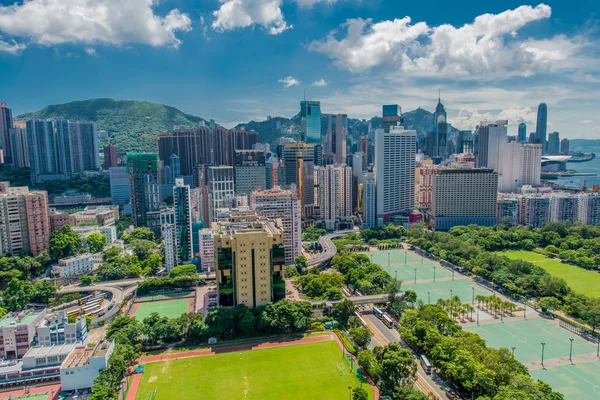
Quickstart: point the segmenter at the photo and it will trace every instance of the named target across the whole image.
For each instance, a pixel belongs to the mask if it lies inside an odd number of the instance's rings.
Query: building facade
[[[519,202],[517,198],[500,198],[498,200],[497,213],[498,223],[504,222],[505,220],[508,226],[516,226],[519,221]]]
[[[40,321],[36,327],[36,335],[34,341],[36,346],[56,346],[66,344],[80,343],[84,345],[88,343],[88,330],[85,316],[80,316],[73,322],[69,322],[66,311],[60,311],[56,313],[47,315]]]
[[[313,216],[315,204],[314,151],[314,145],[301,143],[293,143],[284,145],[283,151],[284,171],[284,180],[286,189],[293,190],[301,202],[302,222],[311,220]]]
[[[519,197],[519,212],[520,224],[530,226],[534,228],[541,228],[546,223],[550,221],[550,198],[543,196],[531,194],[527,194]]]
[[[578,199],[578,220],[582,223],[586,225],[595,225],[600,223],[600,196],[593,194],[581,194]]]
[[[14,162],[12,158],[11,149],[11,138],[9,132],[13,127],[12,110],[8,107],[8,103],[4,102],[0,102],[0,138],[3,162],[9,164],[13,164]]]
[[[103,168],[104,170],[108,170],[112,167],[116,167],[118,166],[117,155],[116,147],[110,144],[106,146],[105,146],[103,151],[104,153],[104,161]]]
[[[514,142],[503,143],[500,156],[499,171],[499,191],[507,193],[512,192],[516,192],[522,185],[530,185],[536,187],[540,185],[541,175],[541,168],[542,146],[539,144],[530,144]]]
[[[204,271],[215,271],[215,253],[214,236],[212,230],[207,228],[205,228],[199,231],[199,244],[201,263],[201,269]]]
[[[129,175],[127,172],[127,166],[118,166],[109,168],[109,176],[111,195],[111,203],[114,205],[124,205],[129,203],[131,194],[130,189],[130,180]]]
[[[254,191],[259,190],[263,190],[267,188],[266,179],[266,167],[265,152],[261,150],[236,150],[235,175],[235,191],[237,195],[245,195],[247,196]]]
[[[12,163],[13,166],[19,168],[30,168],[29,157],[29,151],[27,137],[27,130],[24,128],[10,128],[9,131],[10,148]]]
[[[190,189],[189,185],[185,185],[182,178],[176,178],[176,182],[173,190],[173,194],[175,217],[176,255],[178,265],[190,262],[193,258],[192,231],[191,201],[190,196]]]
[[[59,265],[53,268],[53,274],[55,274],[62,278],[69,278],[83,275],[89,273],[93,270],[94,265],[94,261],[91,254],[81,254],[79,255],[59,260]]]
[[[327,143],[327,152],[333,154],[334,164],[341,164],[346,162],[348,127],[348,119],[347,114],[336,114],[329,116],[328,124]]]
[[[159,168],[158,154],[143,153],[127,154],[127,174],[129,175],[130,191],[130,197],[133,223],[135,227],[147,227],[154,232],[157,237],[160,233],[160,191]]]
[[[550,196],[550,221],[555,222],[564,222],[569,221],[573,223],[578,220],[578,196],[566,193],[555,193]]]
[[[522,122],[518,125],[518,129],[517,142],[522,143],[528,142],[527,141],[527,124],[526,126],[525,122]]]
[[[536,129],[534,137],[535,142],[542,145],[543,154],[546,154],[547,148],[547,107],[546,103],[540,103],[538,107],[537,116]]]
[[[220,166],[216,167],[208,167],[208,188],[209,216],[210,220],[208,221],[209,225],[216,217],[217,210],[221,208],[230,208],[234,206],[235,194],[235,177],[234,168],[229,166]]]
[[[301,132],[302,134],[302,141],[309,143],[320,143],[321,139],[321,110],[319,101],[309,101],[303,100],[300,104]]]
[[[323,227],[328,230],[342,229],[346,229],[352,226],[352,168],[344,164],[337,166],[333,166],[319,167],[317,171],[319,191],[319,199],[320,221]]]
[[[101,371],[109,367],[109,358],[114,350],[115,344],[114,340],[101,340],[92,348],[84,346],[77,346],[62,363],[60,369],[61,390],[66,391],[82,390],[91,388]]]
[[[493,122],[479,127],[478,134],[477,168],[490,168],[500,172],[500,165],[502,157],[501,152],[504,144],[508,142],[508,138],[507,131],[508,121],[504,120]]]

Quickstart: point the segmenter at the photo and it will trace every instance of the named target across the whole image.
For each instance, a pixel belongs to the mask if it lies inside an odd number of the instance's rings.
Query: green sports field
[[[596,354],[596,346],[580,337],[565,330],[541,318],[533,318],[528,320],[523,320],[476,325],[464,326],[465,330],[476,333],[486,341],[487,345],[496,348],[504,347],[509,349],[515,346],[515,358],[524,363],[541,360],[542,347],[541,342],[546,343],[544,353],[545,359],[569,357],[570,347],[570,338],[574,339],[573,344],[573,355]],[[600,383],[600,373],[596,372],[596,378]],[[551,386],[553,381],[547,381]]]
[[[17,397],[12,397],[9,399],[14,400],[46,400],[51,396],[50,392],[45,392],[47,393],[25,395]]]
[[[156,312],[163,316],[170,318],[180,317],[180,315],[188,312],[189,299],[180,299],[178,300],[174,300],[150,302],[139,303],[139,307],[135,314],[135,318],[140,321],[149,316],[151,313]]]
[[[270,400],[281,399],[294,400],[317,399],[327,400],[348,398],[348,386],[356,387],[361,384],[343,360],[341,350],[334,341],[316,343],[292,345],[283,347],[244,351],[146,364],[139,388],[136,395],[136,400],[148,400],[156,388],[156,399],[167,400],[195,399],[212,400],[222,399],[235,400]],[[373,398],[372,388],[364,383],[363,388],[369,392],[369,399]]]
[[[528,251],[505,251],[497,253],[512,259],[519,259],[530,262],[542,268],[552,275],[563,278],[567,283],[575,292],[593,297],[600,297],[600,274],[596,272],[591,271],[555,260],[534,252]]]
[[[402,286],[402,291],[411,290],[416,292],[418,299],[422,300],[426,305],[429,301],[432,304],[436,303],[438,299],[449,299],[457,295],[463,303],[472,303],[473,291],[475,296],[479,295],[490,296],[494,293],[466,279],[462,279],[463,277],[459,273],[455,274],[456,280],[448,280],[413,284],[409,281],[405,281]],[[450,272],[442,268],[437,267],[437,271],[441,269]]]
[[[530,371],[531,376],[535,379],[539,379],[547,383],[550,383],[553,389],[563,394],[566,399],[587,400],[600,399],[600,381],[598,371],[598,361],[592,361],[590,362],[580,363],[576,365],[566,365],[558,366],[546,369],[539,369]]]

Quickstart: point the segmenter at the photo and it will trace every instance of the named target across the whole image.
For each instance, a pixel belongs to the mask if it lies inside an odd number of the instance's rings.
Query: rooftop
[[[62,368],[75,368],[80,367],[86,365],[90,363],[90,359],[104,357],[112,346],[114,341],[101,340],[94,348],[91,348],[80,345],[76,348],[74,350],[69,356],[62,364]]]
[[[0,328],[23,325],[27,325],[34,321],[41,312],[29,311],[24,311],[18,314],[8,314],[1,319],[0,320]]]
[[[30,348],[24,356],[24,358],[31,357],[39,358],[44,357],[56,356],[69,354],[74,348],[78,346],[82,346],[82,343],[76,343],[72,344],[68,344],[47,346],[35,346]]]

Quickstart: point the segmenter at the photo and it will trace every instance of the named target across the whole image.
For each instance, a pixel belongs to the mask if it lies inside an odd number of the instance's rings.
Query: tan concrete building
[[[82,211],[74,213],[69,215],[69,224],[72,226],[76,226],[84,224],[95,224],[101,226],[107,226],[116,223],[119,219],[119,214],[118,207],[108,206],[88,206]]]
[[[285,282],[283,278],[283,270],[285,262],[285,255],[282,225],[277,221],[258,217],[254,212],[246,211],[242,212],[234,212],[227,221],[214,222],[212,226],[216,257],[216,270],[219,292],[219,302],[221,306],[236,306],[242,304],[252,307],[261,306],[285,298]]]

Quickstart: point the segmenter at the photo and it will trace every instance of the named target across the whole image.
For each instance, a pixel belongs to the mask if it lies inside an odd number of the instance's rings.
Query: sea
[[[567,163],[567,168],[580,173],[594,173],[598,175],[594,176],[565,177],[550,181],[550,182],[571,187],[582,187],[585,182],[587,188],[590,188],[594,185],[600,185],[600,145],[590,141],[584,146],[572,146],[570,150],[573,151],[580,151],[586,153],[596,153],[596,158],[590,161],[581,163]]]

